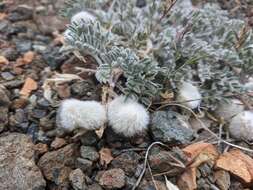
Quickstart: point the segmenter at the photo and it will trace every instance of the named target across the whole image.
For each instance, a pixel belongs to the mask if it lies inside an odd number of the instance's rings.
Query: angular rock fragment
[[[35,165],[34,156],[33,144],[31,140],[28,136],[22,134],[14,133],[9,134],[3,134],[0,138],[0,190],[12,190],[16,189],[21,190],[44,190],[46,186],[46,183],[39,168]]]
[[[153,114],[151,124],[151,132],[155,140],[165,142],[163,143],[185,144],[190,142],[194,137],[194,132],[188,125],[180,116],[180,115],[174,112],[170,111],[158,111]]]

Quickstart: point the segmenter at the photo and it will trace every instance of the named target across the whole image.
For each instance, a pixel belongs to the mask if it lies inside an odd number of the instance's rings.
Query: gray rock
[[[86,174],[91,172],[92,166],[93,165],[92,161],[85,159],[81,158],[77,158],[77,164],[76,162],[77,167],[81,169],[82,171],[86,173]]]
[[[95,183],[93,184],[88,186],[88,190],[103,190],[101,186],[99,184]]]
[[[6,80],[11,80],[15,78],[14,75],[9,72],[2,72],[1,75],[2,78]]]
[[[116,168],[120,168],[124,170],[124,172],[129,176],[133,176],[136,171],[136,169],[138,166],[139,161],[141,158],[138,154],[132,151],[128,152],[126,152],[121,154],[114,159],[113,160],[111,163],[112,166]]]
[[[78,169],[74,170],[70,173],[69,178],[70,181],[72,186],[74,189],[75,190],[83,190],[87,189],[86,181],[85,180],[85,176],[81,169]]]
[[[10,95],[9,92],[4,86],[0,85],[0,132],[2,132],[5,128],[8,123],[8,115],[10,102],[9,95]]]
[[[99,155],[95,148],[94,147],[86,146],[81,146],[80,151],[81,157],[92,161],[97,161],[99,159]]]
[[[25,53],[31,50],[32,48],[32,42],[28,40],[16,40],[15,45],[16,43],[16,48],[19,53]]]
[[[181,117],[180,115],[174,112],[170,111],[157,111],[159,112],[155,112],[152,116],[151,127],[151,132],[155,140],[165,142],[163,143],[181,144],[185,144],[190,142],[194,137],[194,132],[188,125]]]
[[[32,19],[33,15],[33,8],[29,6],[25,5],[20,5],[9,14],[8,19],[13,22],[15,22],[19,21]]]
[[[87,131],[82,137],[81,139],[82,145],[90,146],[95,145],[97,144],[99,139],[98,140],[98,136],[96,135],[95,131]]]
[[[0,106],[0,132],[2,132],[4,130],[8,123],[8,111],[9,113],[8,108],[4,107],[2,107]]]
[[[9,92],[4,86],[0,85],[0,106],[4,106],[8,107],[10,104],[10,100],[9,98],[10,94]]]
[[[2,55],[8,59],[10,61],[15,61],[18,57],[19,56],[16,50],[17,49],[11,48],[13,47],[9,47],[7,48],[2,50]]]
[[[126,179],[124,171],[121,169],[113,169],[105,171],[104,171],[99,178],[99,183],[103,188],[108,189],[119,189],[125,186],[125,183]]]
[[[21,190],[44,190],[46,186],[46,183],[39,169],[36,165],[34,159],[34,153],[33,144],[30,138],[25,135],[16,133],[9,134],[3,134],[0,138],[0,175],[1,173],[0,182],[0,189],[5,190],[12,190],[16,189]]]

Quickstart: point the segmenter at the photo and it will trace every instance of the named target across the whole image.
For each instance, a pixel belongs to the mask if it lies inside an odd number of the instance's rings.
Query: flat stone
[[[55,149],[57,149],[62,147],[67,144],[66,143],[65,139],[56,137],[53,142],[52,142],[50,146]]]
[[[21,190],[44,190],[46,186],[46,183],[39,168],[35,165],[34,156],[33,144],[31,140],[28,136],[22,134],[14,133],[10,134],[3,134],[0,138],[0,175],[1,173],[0,182],[0,189],[5,190],[12,190],[16,189]]]
[[[16,8],[9,14],[8,19],[13,22],[15,22],[19,21],[32,19],[33,15],[33,8],[29,6],[25,5],[20,5]]]
[[[120,168],[124,170],[125,173],[129,176],[131,176],[135,174],[137,166],[138,166],[139,160],[142,158],[138,154],[132,151],[128,152],[126,152],[121,154],[114,159],[112,160],[111,165],[116,168]]]
[[[81,169],[82,171],[86,173],[86,174],[91,172],[93,163],[92,162],[92,161],[85,159],[81,158],[77,158],[77,164],[76,162],[77,167]]]
[[[75,189],[73,190],[83,190],[87,189],[86,181],[85,180],[85,176],[81,169],[76,169],[72,171],[69,176],[69,179],[73,188]]]
[[[113,169],[105,171],[101,174],[101,175],[99,179],[99,183],[103,188],[108,189],[119,189],[125,186],[125,174],[123,170],[121,169]]]
[[[186,144],[193,140],[194,136],[194,132],[189,126],[181,117],[180,115],[175,112],[169,111],[157,111],[159,112],[155,112],[152,116],[151,125],[151,132],[154,139],[154,140],[158,141],[162,141],[163,143],[174,144]]]
[[[99,155],[95,148],[94,147],[86,146],[81,146],[80,151],[81,157],[92,161],[97,161],[99,159]]]
[[[11,80],[15,78],[16,77],[9,72],[2,72],[1,75],[2,78],[6,80]]]
[[[74,167],[76,148],[75,144],[70,144],[58,150],[50,152],[48,152],[41,157],[38,163],[38,165],[42,171],[46,179],[53,182],[57,185],[64,184],[62,183],[66,183],[70,180],[68,180],[69,175],[72,170],[72,167]]]

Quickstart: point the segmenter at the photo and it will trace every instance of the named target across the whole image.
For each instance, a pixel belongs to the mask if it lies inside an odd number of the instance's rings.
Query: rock
[[[37,20],[39,24],[39,30],[46,34],[51,34],[55,31],[62,31],[64,30],[67,23],[62,20],[58,19],[61,18],[56,15],[40,15]]]
[[[8,19],[13,22],[21,21],[24,20],[28,20],[33,18],[33,8],[29,6],[25,5],[20,5],[16,8],[9,14]]]
[[[0,166],[1,164],[0,171],[1,175],[0,180],[0,189],[7,190],[12,190],[16,189],[21,190],[44,190],[46,186],[46,183],[39,169],[36,165],[34,159],[34,155],[33,144],[31,140],[28,136],[22,134],[14,133],[9,134],[3,134],[0,138]]]
[[[71,171],[72,171],[71,166],[73,167],[74,165],[75,159],[76,147],[74,144],[70,144],[58,150],[50,152],[48,152],[41,157],[38,163],[38,165],[42,171],[46,179],[53,182],[57,185],[60,185],[68,182],[68,178]]]
[[[35,145],[34,148],[36,154],[40,156],[41,155],[47,152],[48,150],[48,145],[47,144],[39,143]]]
[[[231,182],[230,181],[230,177],[229,173],[223,170],[219,170],[214,173],[215,178],[215,182],[219,188],[221,190],[228,190],[230,186]]]
[[[175,176],[182,172],[183,172],[184,169],[177,167],[174,166],[169,163],[174,163],[174,160],[170,157],[172,156],[177,157],[176,154],[175,156],[171,150],[170,152],[158,149],[153,149],[151,153],[150,152],[149,160],[150,166],[152,170],[155,173],[160,173],[170,171],[172,172],[168,175],[171,176]],[[179,157],[178,160],[180,160]],[[185,163],[184,161],[183,163]]]
[[[7,48],[2,50],[2,55],[7,59],[10,61],[15,61],[18,57],[19,56],[17,51],[15,51],[17,50],[11,47],[9,47]]]
[[[12,103],[12,108],[15,109],[19,109],[23,108],[27,105],[29,101],[25,98],[18,98],[20,99],[15,99]]]
[[[26,131],[28,128],[29,123],[28,122],[27,115],[24,109],[17,109],[14,115],[11,115],[9,121],[10,126],[11,126],[19,130],[20,131]]]
[[[76,162],[77,167],[81,169],[82,171],[86,173],[86,174],[91,172],[92,166],[93,165],[92,161],[85,159],[81,158],[77,158],[77,164]]]
[[[219,105],[217,109],[216,109],[214,113],[219,117],[225,119],[225,120],[229,120],[233,117],[242,112],[243,112],[244,108],[243,104],[238,100],[236,99],[235,99],[231,100],[231,101],[227,103],[225,102]]]
[[[9,72],[3,72],[2,71],[1,76],[4,80],[11,80],[15,78],[14,75],[13,75]]]
[[[46,112],[47,114],[46,110],[38,109],[34,109],[30,111],[32,112],[30,114],[33,118],[40,119],[46,116]]]
[[[229,131],[232,136],[233,137],[239,140],[242,140],[253,141],[253,111],[244,111],[234,117],[232,119],[229,126]]]
[[[153,136],[153,138],[157,141],[161,141],[165,143],[174,144],[172,143],[179,144],[186,144],[190,142],[194,137],[194,131],[190,128],[189,128],[187,123],[180,117],[180,115],[174,112],[170,111],[158,111],[153,114],[151,122],[151,132]]]
[[[97,144],[99,139],[95,132],[96,131],[87,131],[82,137],[81,139],[82,145],[90,146],[95,145]]]
[[[77,169],[75,170],[74,170],[70,173],[69,178],[70,181],[72,186],[74,189],[75,190],[83,190],[87,189],[86,181],[85,180],[85,176],[82,171],[83,170]]]
[[[7,108],[10,104],[10,98],[9,100],[10,94],[9,92],[4,86],[0,85],[0,106],[7,106]]]
[[[119,189],[125,186],[125,174],[123,170],[121,169],[113,169],[105,171],[101,174],[101,175],[99,179],[99,183],[103,188],[108,189]]]
[[[16,48],[19,53],[25,53],[31,50],[32,48],[32,42],[28,40],[16,40],[15,42]]]
[[[97,161],[99,159],[99,155],[95,148],[94,147],[86,146],[81,146],[80,151],[81,157],[92,161]]]
[[[130,151],[121,154],[114,159],[112,160],[111,165],[115,168],[119,168],[123,169],[126,174],[126,175],[131,176],[135,174],[137,166],[138,166],[139,161],[141,158],[138,154],[132,151]]]
[[[54,149],[57,149],[62,147],[67,144],[66,143],[65,139],[56,137],[53,142],[52,142],[50,146]]]
[[[5,128],[8,123],[8,111],[9,113],[8,108],[0,106],[0,132],[2,132]]]
[[[141,182],[140,186],[139,186],[138,190],[157,190],[155,189],[160,190],[175,190],[173,189],[168,189],[164,183],[165,182],[162,182],[157,180],[156,179],[153,183],[153,181],[145,181]],[[154,182],[155,182],[155,184],[154,186]],[[155,186],[156,185],[156,188]]]
[[[93,184],[88,186],[88,190],[103,190],[101,186],[99,184],[95,183]]]

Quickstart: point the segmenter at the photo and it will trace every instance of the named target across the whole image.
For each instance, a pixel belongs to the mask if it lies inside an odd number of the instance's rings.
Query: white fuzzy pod
[[[60,106],[57,115],[57,122],[58,126],[67,130],[67,131],[71,131],[75,129],[76,128],[83,128],[88,130],[92,130],[99,129],[106,121],[106,111],[104,106],[98,102],[94,101],[82,101],[74,99],[69,99],[63,101]]]
[[[253,112],[251,111],[244,111],[233,118],[230,123],[229,130],[230,134],[235,138],[241,140],[245,140],[252,141],[253,139]]]
[[[86,22],[95,21],[96,19],[96,17],[91,14],[90,13],[85,11],[82,11],[76,14],[71,18],[71,22],[72,24],[74,23],[81,24],[82,22]]]
[[[178,94],[177,100],[186,106],[192,109],[193,109],[197,108],[200,104],[202,99],[202,97],[197,87],[193,86],[191,83],[187,82],[183,82],[179,89]]]
[[[149,115],[144,106],[137,102],[131,99],[126,99],[126,97],[124,96],[119,96],[109,103],[108,108],[108,117],[109,123],[114,131],[117,133],[122,134],[127,137],[129,137],[133,136],[142,132],[147,128],[149,121]]]
[[[231,118],[244,111],[244,107],[241,101],[240,101],[236,99],[232,99],[231,102],[227,103],[224,102],[219,105],[217,109],[216,109],[214,113],[219,117],[224,119],[226,120],[230,120]]]

